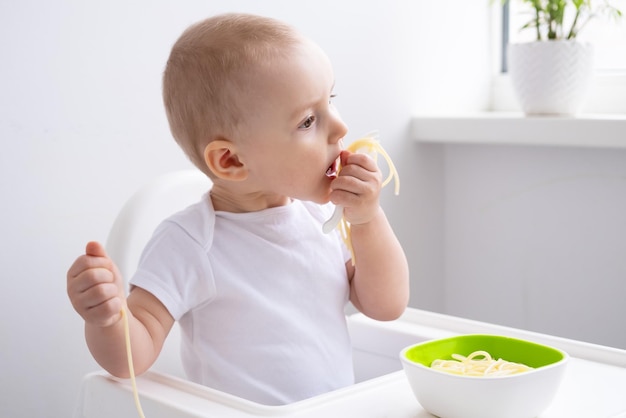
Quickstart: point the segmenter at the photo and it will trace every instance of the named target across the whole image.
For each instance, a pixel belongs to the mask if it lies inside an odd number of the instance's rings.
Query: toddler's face
[[[257,191],[269,195],[283,196],[322,203],[328,202],[331,182],[336,174],[337,160],[341,150],[340,140],[347,134],[347,128],[332,103],[334,77],[331,65],[327,57],[319,47],[306,41],[296,48],[290,57],[268,65],[254,79],[246,93],[246,114],[241,132],[243,140],[240,149],[240,157],[249,169],[249,181]]]

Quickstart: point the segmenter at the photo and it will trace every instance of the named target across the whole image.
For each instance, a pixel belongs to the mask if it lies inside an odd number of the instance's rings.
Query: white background
[[[65,272],[88,240],[105,241],[114,216],[135,189],[158,174],[191,166],[170,137],[161,103],[160,76],[171,45],[188,24],[220,11],[245,11],[277,17],[295,25],[325,49],[336,67],[336,104],[350,128],[348,141],[377,128],[403,179],[399,198],[385,189],[382,202],[410,260],[412,284],[411,306],[531,329],[626,348],[625,297],[626,256],[626,153],[621,150],[593,150],[528,147],[417,145],[409,135],[410,117],[417,113],[482,110],[488,107],[492,41],[486,0],[434,2],[415,0],[376,2],[319,0],[314,2],[270,1],[117,1],[103,2],[26,0],[0,3],[0,190],[2,201],[0,264],[2,271],[0,294],[0,417],[70,417],[83,375],[97,368],[84,344],[81,319],[73,312],[65,292]]]

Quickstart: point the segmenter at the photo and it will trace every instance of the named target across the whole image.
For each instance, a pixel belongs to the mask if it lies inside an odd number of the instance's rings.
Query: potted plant
[[[532,42],[508,44],[508,67],[514,90],[524,112],[529,115],[542,114],[572,115],[579,112],[584,102],[593,74],[593,47],[590,43],[578,41],[577,36],[591,19],[600,15],[611,16],[617,18],[621,17],[621,11],[614,7],[606,0],[597,5],[592,4],[592,0],[518,0],[529,5],[530,19],[520,30],[534,30],[536,40]]]

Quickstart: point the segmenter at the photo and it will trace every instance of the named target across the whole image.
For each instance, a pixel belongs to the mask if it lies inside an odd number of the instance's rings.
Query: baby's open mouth
[[[329,178],[331,179],[335,179],[337,177],[339,164],[339,158],[337,158],[328,168],[326,171],[325,175]]]

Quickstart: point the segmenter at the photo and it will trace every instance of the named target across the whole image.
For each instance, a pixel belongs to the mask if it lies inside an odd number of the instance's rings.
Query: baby
[[[407,260],[379,204],[381,173],[372,157],[342,150],[341,141],[348,132],[333,103],[334,75],[328,58],[321,49],[288,25],[269,18],[243,14],[229,14],[212,17],[188,28],[173,46],[163,77],[164,102],[173,136],[194,164],[213,180],[213,186],[200,202],[162,222],[145,248],[137,271],[130,281],[131,291],[126,297],[123,279],[99,242],[88,242],[85,254],[77,258],[67,273],[67,292],[76,311],[84,318],[86,342],[96,361],[114,376],[128,377],[121,309],[127,310],[136,372],[143,373],[154,363],[175,320],[182,326],[182,362],[190,380],[263,404],[276,405],[290,403],[353,384],[351,349],[344,310],[348,301],[367,316],[379,320],[392,320],[402,314],[408,302],[409,285]],[[344,207],[344,216],[350,224],[355,266],[338,233],[324,234],[321,227],[334,208],[329,202]]]

